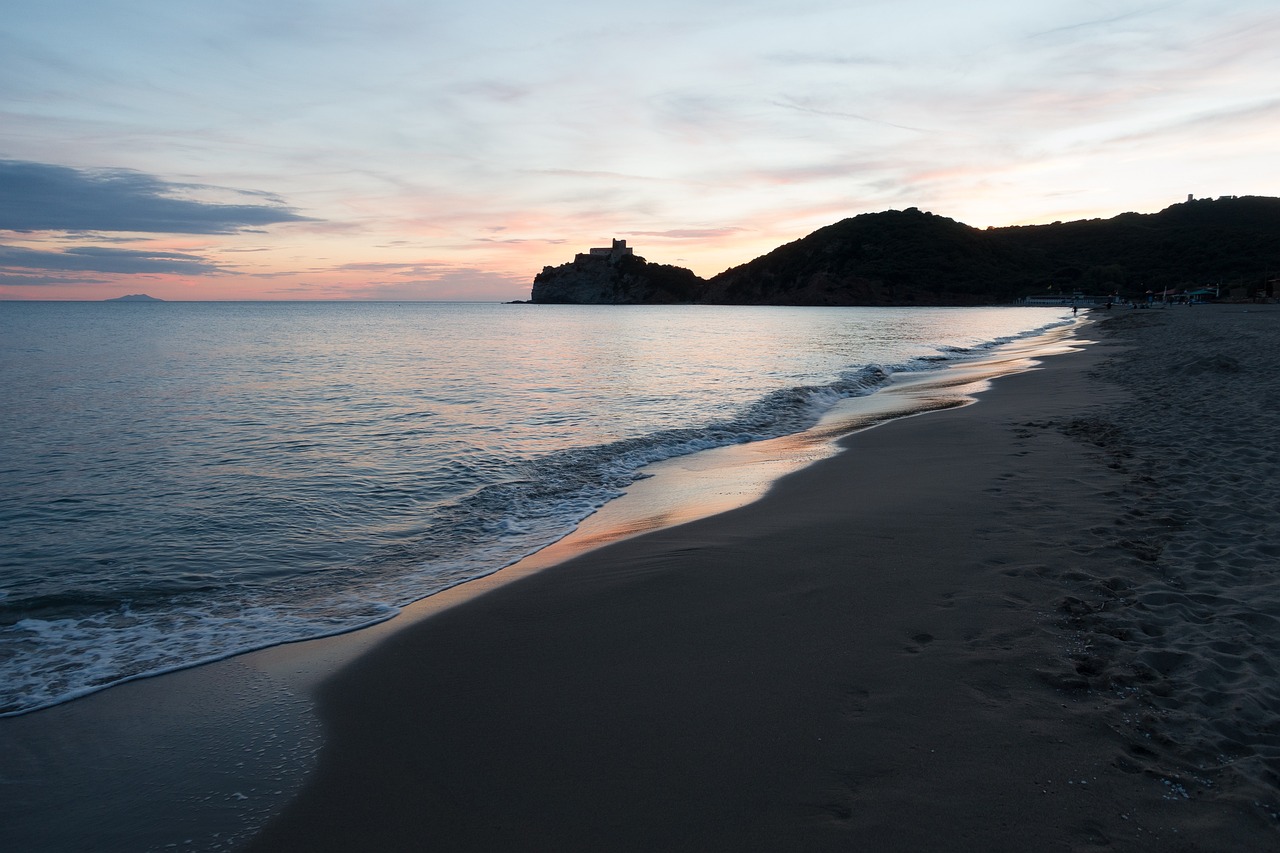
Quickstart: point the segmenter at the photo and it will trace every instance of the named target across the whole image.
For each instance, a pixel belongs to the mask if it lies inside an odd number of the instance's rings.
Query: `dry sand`
[[[253,851],[898,850],[1280,850],[1280,586],[1275,579],[1277,536],[1277,310],[1257,305],[1097,313],[1099,344],[1002,380],[975,405],[896,421],[846,438],[847,452],[790,476],[748,507],[611,545],[486,593],[395,634],[322,685],[319,704],[327,735],[318,768],[301,795],[249,845]]]
[[[844,439],[849,451],[788,477],[756,504],[615,544],[505,585],[492,578],[425,602],[416,616],[337,638],[286,646],[127,685],[30,715],[0,720],[0,851],[229,850],[283,807],[249,848],[258,851],[876,850],[1280,850],[1280,591],[1276,583],[1280,377],[1274,367],[1280,309],[1266,306],[1197,307],[1096,313],[1082,333],[1102,342],[1044,362],[1043,369],[1002,379],[974,405],[895,421]],[[677,474],[642,482],[652,499],[618,503],[540,561],[561,560],[614,529],[642,531],[692,517],[742,498],[738,474],[715,482],[715,454],[673,463]],[[984,374],[968,370],[922,404],[908,382],[859,403],[873,420],[904,409],[951,404]],[[819,437],[808,447],[728,449],[768,481],[786,461],[826,454]],[[319,679],[324,748],[307,695]]]

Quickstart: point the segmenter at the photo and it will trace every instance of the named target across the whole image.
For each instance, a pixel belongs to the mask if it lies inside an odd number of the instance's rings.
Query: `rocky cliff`
[[[578,255],[574,261],[555,267],[546,267],[535,277],[530,302],[545,304],[658,304],[685,303],[694,301],[705,283],[691,271],[680,267],[648,263],[644,258],[631,254],[615,253],[611,255]]]

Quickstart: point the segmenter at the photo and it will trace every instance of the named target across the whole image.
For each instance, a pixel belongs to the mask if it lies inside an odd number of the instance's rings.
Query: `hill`
[[[1023,271],[1038,266],[1032,253],[954,220],[913,209],[862,215],[828,226],[742,266],[731,268],[709,280],[703,294],[703,301],[732,304],[851,305],[961,305],[1008,301],[1018,295]]]
[[[583,264],[583,259],[555,268],[548,267],[536,278],[532,301],[816,305],[973,305],[1006,303],[1025,296],[1074,292],[1141,296],[1145,291],[1218,285],[1256,291],[1280,274],[1280,198],[1248,196],[1186,201],[1153,214],[1126,213],[1110,218],[1041,225],[980,229],[914,208],[859,215],[827,226],[752,261],[704,280],[681,268],[648,264],[636,257],[608,266]]]
[[[914,209],[862,215],[828,226],[740,267],[731,268],[709,280],[701,301],[741,304],[934,305],[988,304],[1051,291],[1137,294],[1169,287],[1195,287],[1211,284],[1255,288],[1264,285],[1280,269],[1280,200],[1261,196],[1187,201],[1154,214],[1125,213],[1113,218],[982,230]]]

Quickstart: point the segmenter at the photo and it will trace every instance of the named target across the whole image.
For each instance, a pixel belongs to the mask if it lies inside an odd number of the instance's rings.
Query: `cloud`
[[[886,59],[869,55],[830,53],[816,53],[793,50],[768,54],[763,59],[784,66],[806,66],[810,65],[863,68],[896,68],[898,64]]]
[[[509,245],[537,244],[542,245],[559,245],[564,244],[567,240],[560,238],[510,238],[506,239],[486,238],[476,238],[475,242]]]
[[[47,251],[0,245],[0,270],[33,269],[52,271],[86,271],[115,274],[156,274],[205,275],[221,272],[216,265],[199,256],[180,253],[87,246],[63,251]]]
[[[420,277],[431,276],[454,269],[451,265],[428,262],[354,262],[342,264],[329,269],[336,271],[346,272],[348,271],[378,273],[391,275]]]
[[[630,231],[622,232],[629,236],[644,236],[674,239],[706,239],[726,236],[749,230],[741,227],[724,227],[722,228],[696,229],[677,229],[661,231]]]
[[[0,269],[0,286],[13,287],[78,287],[88,285],[101,285],[110,283],[109,279],[94,277],[74,276],[55,274],[40,274],[34,275],[23,273],[13,273]],[[0,299],[9,298],[0,294]]]
[[[0,230],[23,232],[42,231],[88,231],[205,234],[225,234],[278,223],[311,220],[280,204],[220,204],[179,197],[194,190],[211,188],[171,183],[141,172],[122,169],[81,170],[56,165],[26,161],[0,160]],[[238,195],[272,199],[269,195],[255,192],[235,191]]]
[[[815,108],[792,100],[790,102],[774,100],[769,103],[784,109],[817,115],[851,120],[890,127],[922,134],[931,134],[935,132],[925,128],[902,124],[887,120],[852,112]]]
[[[1168,10],[1175,4],[1166,3],[1161,5],[1125,12],[1108,17],[1088,20],[1056,27],[1031,33],[1028,38],[1035,39],[1065,35],[1074,35],[1080,31],[1093,30],[1100,28],[1107,28],[1114,24],[1145,17]]]
[[[530,286],[530,278],[468,267],[446,267],[429,263],[417,265],[386,264],[349,264],[334,269],[358,272],[383,273],[381,280],[343,281],[325,284],[312,282],[302,286],[290,285],[279,289],[272,295],[310,299],[343,299],[377,301],[504,301],[527,298]]]
[[[1205,130],[1215,130],[1225,134],[1228,128],[1233,132],[1239,132],[1246,126],[1256,123],[1267,128],[1274,127],[1273,123],[1280,114],[1280,98],[1272,98],[1241,105],[1207,111],[1162,124],[1147,127],[1139,131],[1119,136],[1114,142],[1130,143],[1158,139],[1177,134]]]
[[[663,178],[645,175],[596,170],[586,170],[563,168],[559,169],[545,169],[531,170],[531,173],[559,177],[593,178],[612,179],[628,181],[656,182],[668,180]]]

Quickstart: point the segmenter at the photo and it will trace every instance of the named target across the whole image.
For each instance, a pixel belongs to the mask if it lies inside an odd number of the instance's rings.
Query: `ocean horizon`
[[[120,683],[279,644],[354,630],[392,617],[408,604],[509,565],[565,536],[659,461],[694,452],[802,432],[843,399],[873,394],[897,374],[972,359],[996,346],[1072,321],[1063,308],[808,308],[704,306],[558,306],[422,302],[131,302],[4,302],[0,313],[0,716],[27,713]]]

